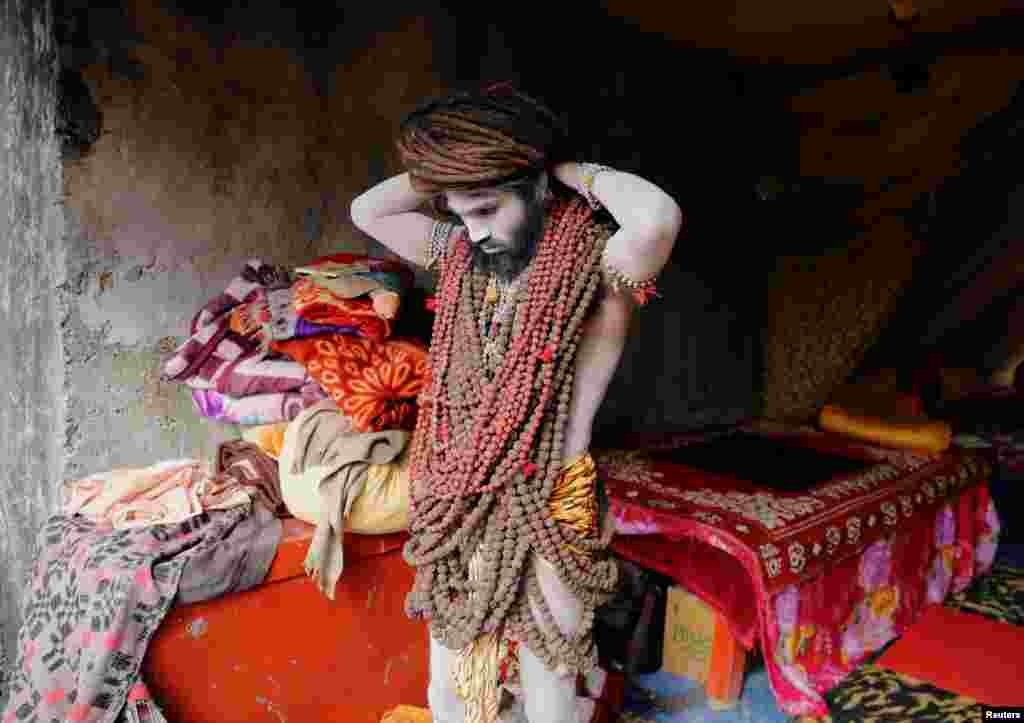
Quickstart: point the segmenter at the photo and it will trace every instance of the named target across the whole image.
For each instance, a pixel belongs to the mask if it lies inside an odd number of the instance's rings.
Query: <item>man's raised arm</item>
[[[620,228],[607,242],[604,263],[636,282],[658,275],[669,259],[683,223],[683,214],[677,202],[658,186],[636,175],[596,164],[582,164],[567,162],[557,165],[552,171],[561,182],[585,195],[589,192],[613,217]],[[591,166],[591,176],[587,178],[587,165]]]
[[[353,224],[403,258],[420,266],[427,266],[429,262],[430,240],[434,219],[424,213],[416,211],[430,198],[430,194],[418,192],[412,188],[407,172],[388,179],[367,190],[352,201],[350,210]]]

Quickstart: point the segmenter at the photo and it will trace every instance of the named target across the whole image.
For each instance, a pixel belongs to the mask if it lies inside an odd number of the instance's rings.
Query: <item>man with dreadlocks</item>
[[[645,179],[598,164],[572,162],[565,127],[550,109],[510,86],[430,100],[402,120],[397,146],[407,172],[381,182],[352,201],[353,223],[398,254],[438,273],[437,305],[431,347],[431,382],[420,398],[420,414],[411,452],[412,513],[405,559],[416,568],[416,583],[406,602],[409,615],[431,621],[429,707],[437,723],[488,723],[502,716],[501,691],[518,686],[529,723],[564,723],[580,720],[576,681],[597,663],[592,631],[595,608],[615,593],[619,570],[606,551],[612,534],[589,446],[593,419],[621,357],[635,303],[645,303],[680,231],[682,212],[670,196]]]

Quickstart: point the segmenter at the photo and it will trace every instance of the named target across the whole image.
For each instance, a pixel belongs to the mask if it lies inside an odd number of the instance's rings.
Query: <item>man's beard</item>
[[[496,239],[506,250],[497,253],[487,254],[478,245],[471,248],[473,266],[476,271],[486,274],[493,274],[500,280],[511,283],[529,264],[535,254],[544,229],[545,207],[542,202],[532,201],[528,205],[526,221],[517,230],[510,244],[504,239]]]

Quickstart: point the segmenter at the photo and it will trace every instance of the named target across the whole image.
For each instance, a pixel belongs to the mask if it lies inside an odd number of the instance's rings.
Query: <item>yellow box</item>
[[[680,586],[672,586],[668,590],[663,651],[663,671],[703,683],[707,682],[712,655],[716,618],[715,612],[698,598]]]
[[[719,613],[690,592],[679,586],[671,586],[668,592],[666,608],[665,633],[663,649],[663,670],[672,674],[688,678],[702,684],[711,707],[716,710],[724,710],[735,706],[741,694],[746,664],[747,652],[733,635],[727,620]]]

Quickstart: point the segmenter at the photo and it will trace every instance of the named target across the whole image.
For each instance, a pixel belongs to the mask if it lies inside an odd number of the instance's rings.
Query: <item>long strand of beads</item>
[[[492,608],[496,610],[505,610],[510,618],[525,619],[521,614],[522,608],[522,602],[517,605],[520,613],[512,614],[511,609],[512,599],[521,600],[520,589],[515,582],[518,577],[519,572],[505,569],[505,555],[499,556],[495,554],[487,556],[488,564],[500,565],[504,568],[499,575],[501,579],[496,590],[502,590],[504,597],[500,600],[495,599]],[[452,641],[458,639],[468,640],[468,636],[465,632],[459,635],[460,628],[469,633],[474,632],[479,615],[474,615],[467,611],[453,609],[445,612],[437,626],[447,640]],[[520,552],[523,561],[530,549],[542,549],[550,554],[554,553],[552,533],[555,528],[545,525],[531,525],[528,529],[528,534],[519,538],[528,540],[516,550],[518,560]],[[442,560],[438,564],[446,581],[450,577],[452,582],[442,583],[440,587],[454,591],[471,589],[465,584],[465,572],[455,565]],[[563,374],[556,374],[554,379],[550,376],[541,384],[537,395],[529,394],[530,400],[529,407],[535,407],[538,398],[544,397],[543,391],[547,389],[547,395],[554,395],[557,399],[562,399],[562,386],[561,382],[564,378]],[[560,438],[561,430],[564,426],[564,419],[557,419],[560,415],[556,411],[554,415],[556,419],[546,421],[539,432],[535,430],[541,440],[552,439],[551,445],[557,450],[561,448],[555,443],[555,438]],[[565,323],[564,312],[557,307],[565,305],[564,300],[562,304],[555,304],[555,310],[546,309],[540,314],[535,314],[523,321],[534,320],[532,326],[539,323],[549,325],[553,322],[560,326]],[[563,353],[564,348],[572,348],[571,340],[575,338],[575,334],[566,329],[561,335],[556,334],[548,337],[548,341],[559,340],[567,340],[563,343],[557,343],[558,359],[567,362],[572,358],[572,353]],[[495,523],[501,522],[501,527],[508,527],[508,534],[514,534],[514,530],[521,529],[519,518],[510,514],[510,516],[498,515],[491,518]],[[526,370],[523,352],[527,350],[532,358],[533,349],[523,349],[524,344],[518,344],[518,358],[506,358],[503,367],[510,366],[518,370]],[[564,287],[547,285],[543,289],[547,294],[546,299],[552,299],[565,298]],[[529,504],[531,516],[544,513],[539,509],[540,505],[535,495],[526,494],[526,498]],[[459,407],[455,404],[449,404],[443,408],[443,417],[446,427],[454,422],[451,416],[455,409],[465,407]],[[517,491],[521,486],[524,492],[537,490],[535,486],[527,484],[525,480],[521,483],[513,483],[513,499],[518,499],[519,495]],[[492,394],[488,390],[479,395],[479,399],[489,398],[489,407],[500,401],[500,395]],[[465,374],[470,374],[471,370],[463,365],[457,369],[451,369],[458,372],[457,376],[466,379]],[[463,541],[466,546],[479,544],[479,536],[470,536]],[[563,263],[558,265],[557,270],[554,275],[561,275],[569,266]],[[450,443],[450,435],[440,431],[439,435],[446,444]],[[518,448],[522,451],[525,435],[519,434]],[[513,375],[517,384],[522,384],[524,377],[520,374]],[[510,511],[514,509],[517,514],[523,514],[522,505],[518,507],[510,506]],[[527,377],[528,389],[532,390],[534,386],[532,377]],[[531,357],[528,367],[532,367],[532,372],[536,374],[535,366]],[[457,607],[463,607],[467,604],[464,596]],[[438,597],[438,608],[447,607],[441,604],[443,597]],[[580,598],[588,600],[594,597],[592,593]],[[467,347],[457,343],[454,349],[463,349]],[[463,529],[468,529],[467,520],[463,518]],[[524,334],[526,338],[532,341],[534,334]],[[494,622],[500,621],[500,617],[496,619],[492,613],[490,619]],[[522,403],[516,407],[524,412]],[[466,397],[472,400],[474,391]],[[417,575],[417,585],[423,577]],[[581,302],[587,304],[590,299],[586,299]],[[495,384],[491,389],[497,389],[499,385]],[[469,339],[463,338],[463,342],[469,342]],[[453,383],[454,379],[448,381],[449,385]],[[508,567],[517,568],[514,564]],[[588,616],[584,612],[584,620]],[[571,651],[565,651],[566,656]],[[588,627],[586,622],[583,627]]]

